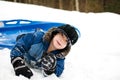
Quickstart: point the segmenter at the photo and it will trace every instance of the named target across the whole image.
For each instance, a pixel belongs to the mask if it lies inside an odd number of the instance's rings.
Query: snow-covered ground
[[[66,58],[65,70],[64,71],[61,77],[57,78],[54,74],[46,78],[42,76],[41,72],[40,72],[36,70],[32,69],[34,76],[29,80],[120,80],[120,28],[119,30],[120,24],[120,15],[112,13],[107,12],[105,13],[85,13],[74,11],[68,11],[50,8],[41,6],[31,5],[21,4],[2,1],[0,1],[0,20],[20,19],[26,19],[35,20],[46,21],[61,22],[70,24],[76,26],[81,32],[81,38],[79,38],[78,42],[73,46],[71,51],[69,55]],[[28,80],[28,79],[22,76],[18,77],[14,75],[14,72],[12,66],[10,62],[10,50],[8,49],[1,49],[0,52],[0,80]]]

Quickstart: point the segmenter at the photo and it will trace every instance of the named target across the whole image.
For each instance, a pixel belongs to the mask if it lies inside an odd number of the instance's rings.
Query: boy
[[[39,69],[42,71],[44,76],[47,76],[52,74],[53,72],[58,78],[61,75],[64,69],[64,63],[65,57],[69,52],[71,48],[71,46],[75,44],[77,42],[78,38],[78,34],[75,28],[70,25],[63,25],[58,27],[49,29],[48,32],[45,33],[41,31],[40,30],[33,33],[28,33],[24,35],[18,37],[16,43],[16,44],[11,51],[11,56],[10,54],[11,59],[11,63],[12,63],[15,73],[16,76],[22,75],[28,78],[30,78],[34,75],[33,74],[29,67],[30,66],[30,67],[34,68]],[[26,64],[30,65],[29,66],[27,66]]]

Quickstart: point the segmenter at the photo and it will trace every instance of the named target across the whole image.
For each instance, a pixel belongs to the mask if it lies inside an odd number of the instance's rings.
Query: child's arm
[[[55,72],[56,76],[59,77],[62,73],[64,69],[64,60],[66,59],[57,59],[57,62]]]
[[[11,51],[11,55],[10,56],[11,58],[18,57],[23,57],[26,52],[27,54],[27,52],[32,44],[33,40],[32,42],[34,36],[32,35],[34,34],[27,34],[25,35],[18,40],[17,40],[16,44],[12,50]]]
[[[15,73],[15,75],[20,76],[18,75],[22,75],[28,78],[30,78],[33,74],[31,70],[25,65],[24,58],[24,54],[28,52],[26,51],[30,48],[29,47],[32,43],[32,39],[29,38],[32,38],[33,35],[31,34],[27,34],[18,40],[17,41],[16,45],[14,47],[11,52],[11,56],[10,54],[11,58],[11,62],[13,66]]]

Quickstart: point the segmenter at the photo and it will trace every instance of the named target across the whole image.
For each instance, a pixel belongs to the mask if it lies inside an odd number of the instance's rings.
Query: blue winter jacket
[[[43,40],[43,37],[45,33],[40,31],[39,31],[32,33],[28,33],[22,37],[17,41],[15,46],[14,47],[11,51],[11,58],[20,57],[24,57],[26,62],[30,64],[32,67],[36,67],[38,68],[41,66],[39,65],[33,65],[36,64],[37,61],[40,60],[44,52],[46,52],[48,48],[49,44],[47,41]],[[57,61],[56,69],[54,73],[59,77],[62,73],[64,69],[64,60],[66,59],[62,59],[58,58]],[[58,54],[58,51],[53,51],[53,54]]]

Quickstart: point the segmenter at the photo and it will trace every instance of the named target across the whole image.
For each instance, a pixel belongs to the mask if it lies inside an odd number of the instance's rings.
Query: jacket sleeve
[[[57,63],[55,73],[58,78],[62,73],[64,69],[64,60],[66,59],[57,59]]]
[[[26,53],[29,49],[32,44],[34,36],[32,33],[29,33],[25,35],[18,40],[15,45],[11,51],[10,57],[12,58],[16,57],[20,56],[18,57],[23,57],[24,53]]]

